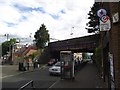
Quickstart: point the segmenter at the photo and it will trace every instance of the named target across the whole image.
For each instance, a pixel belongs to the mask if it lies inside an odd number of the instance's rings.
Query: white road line
[[[54,86],[54,85],[60,81],[60,79],[57,80],[57,81],[50,86],[47,90],[48,90]]]

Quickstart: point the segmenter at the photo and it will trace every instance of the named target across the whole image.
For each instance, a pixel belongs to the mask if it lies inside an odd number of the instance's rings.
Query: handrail
[[[23,89],[29,85],[31,84],[32,89],[33,87],[33,80],[30,81],[18,89],[18,90],[22,90]]]

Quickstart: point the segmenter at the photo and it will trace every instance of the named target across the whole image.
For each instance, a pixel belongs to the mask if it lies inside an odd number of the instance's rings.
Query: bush
[[[102,71],[102,50],[101,46],[100,46],[96,48],[95,51],[95,61],[99,72],[101,73]]]

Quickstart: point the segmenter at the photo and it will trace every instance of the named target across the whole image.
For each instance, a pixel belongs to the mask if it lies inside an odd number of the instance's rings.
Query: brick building
[[[109,5],[110,12],[111,22],[112,20],[111,25],[112,27],[110,31],[110,43],[109,41],[110,45],[109,44],[110,47],[110,53],[114,54],[113,55],[113,61],[114,71],[115,85],[116,88],[120,88],[120,2],[110,2]]]
[[[106,75],[108,80],[107,81],[109,89],[111,87],[120,88],[120,2],[101,2],[101,7],[99,8],[103,8],[106,9],[106,10],[108,14],[107,14],[110,18],[111,23],[111,27],[110,31],[105,32],[101,32],[101,37],[103,49],[103,65],[104,71],[103,69],[104,76],[104,80]]]

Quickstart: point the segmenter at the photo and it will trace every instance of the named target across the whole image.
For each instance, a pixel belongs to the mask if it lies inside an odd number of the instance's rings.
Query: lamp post
[[[71,29],[71,32],[70,34],[72,39],[73,32],[72,31],[74,28],[73,26]]]
[[[7,42],[9,38],[9,34],[7,34],[3,35],[7,37]]]

